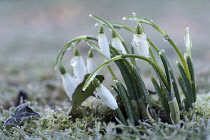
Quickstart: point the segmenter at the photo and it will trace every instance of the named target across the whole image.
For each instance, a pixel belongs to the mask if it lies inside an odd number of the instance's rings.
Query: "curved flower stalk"
[[[93,52],[91,48],[89,52],[88,51],[87,65],[87,69],[88,73],[91,73],[97,68],[96,63],[93,57]]]
[[[96,78],[92,81],[94,86],[95,86],[97,93],[100,98],[106,105],[107,106],[113,110],[116,110],[118,108],[118,104],[117,104],[116,100],[110,91],[102,84],[96,79]]]
[[[86,67],[83,59],[82,56],[81,56],[79,51],[77,47],[75,47],[74,53],[74,57],[71,59],[70,64],[73,68],[73,72],[77,82],[79,85],[83,80],[84,76],[87,74],[86,69]]]
[[[121,51],[122,54],[126,54],[126,51],[122,43],[118,37],[117,37],[116,33],[112,31],[112,46],[116,48],[117,50]]]
[[[140,25],[139,23],[136,28],[136,31],[134,35],[133,36],[132,45],[133,43],[134,48],[136,51],[138,55],[144,56],[148,58],[150,58],[149,51],[149,45],[147,41],[146,35],[143,31],[141,26]]]
[[[106,58],[106,59],[110,59],[111,57],[109,45],[109,43],[106,36],[104,32],[104,30],[101,26],[99,29],[98,42],[100,48],[102,53],[103,53]]]
[[[70,75],[70,74],[66,72],[65,68],[61,65],[60,68],[61,77],[63,85],[64,88],[71,102],[72,100],[72,96],[77,86],[77,83],[75,78]]]

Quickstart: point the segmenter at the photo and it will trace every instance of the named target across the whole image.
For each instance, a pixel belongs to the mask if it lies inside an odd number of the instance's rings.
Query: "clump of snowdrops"
[[[74,38],[65,45],[63,47],[57,57],[56,66],[60,70],[64,88],[71,102],[71,107],[69,114],[76,111],[77,107],[88,100],[89,104],[96,107],[105,105],[111,109],[116,111],[118,121],[123,124],[135,124],[139,123],[139,120],[150,120],[151,123],[157,122],[158,116],[152,106],[151,98],[143,80],[140,74],[140,69],[137,64],[143,61],[147,62],[154,71],[156,75],[150,77],[154,86],[155,92],[159,98],[169,123],[174,124],[180,124],[180,112],[189,111],[196,99],[196,93],[194,73],[194,69],[191,54],[191,48],[192,46],[191,37],[189,33],[189,28],[186,28],[185,35],[184,34],[186,50],[184,54],[164,30],[163,30],[152,21],[138,16],[134,12],[133,16],[124,17],[123,20],[128,20],[136,23],[136,27],[135,29],[119,23],[110,22],[97,16],[89,15],[98,22],[99,30],[98,36],[85,35]],[[155,31],[159,32],[164,39],[171,45],[172,49],[174,49],[180,60],[175,62],[179,70],[179,73],[175,75],[174,71],[165,54],[168,53],[159,48],[148,38],[144,29],[145,24],[151,26]],[[61,63],[66,50],[71,48],[74,47],[74,55],[71,60],[70,63],[73,69],[73,75],[69,74]],[[107,67],[115,83],[116,84],[112,86],[120,100],[116,100],[116,99],[108,88],[103,85],[102,81],[111,81],[99,71],[106,67]],[[78,45],[81,41],[85,42],[90,49],[88,55],[86,65],[84,60],[79,51]],[[134,34],[131,44],[126,44],[121,36],[116,30],[123,29]],[[112,68],[110,63],[115,63],[121,74],[123,81],[119,80]],[[102,57],[103,61],[100,65],[96,65],[93,52],[97,53]],[[104,28],[109,28],[112,36],[112,40],[108,42]],[[119,102],[122,102],[123,108],[119,107]],[[180,98],[181,94],[183,94],[185,98]],[[125,114],[121,112],[124,110]]]

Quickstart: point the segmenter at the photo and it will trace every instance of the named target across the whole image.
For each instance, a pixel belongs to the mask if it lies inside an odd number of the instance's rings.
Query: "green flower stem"
[[[80,36],[71,40],[71,41],[65,44],[59,53],[56,59],[56,62],[55,69],[57,69],[61,62],[65,53],[68,48],[71,48],[74,43],[79,41],[82,40],[87,40],[88,39],[97,41],[97,38],[93,36],[87,35],[83,36]]]
[[[127,123],[120,109],[118,108],[114,110],[117,112],[115,113],[117,113],[120,120],[124,125],[127,125]]]

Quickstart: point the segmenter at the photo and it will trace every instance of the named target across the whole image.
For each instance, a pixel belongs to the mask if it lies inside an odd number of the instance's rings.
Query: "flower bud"
[[[185,31],[185,33],[184,37],[185,41],[186,51],[187,55],[191,56],[191,54],[192,42],[191,37],[189,33],[189,27],[187,27]]]
[[[111,57],[109,45],[109,43],[106,36],[105,35],[104,31],[102,27],[100,27],[99,32],[98,39],[98,43],[102,53],[107,59],[110,59]]]
[[[89,52],[88,51],[87,65],[87,69],[88,73],[91,73],[97,68],[96,63],[93,57],[93,52],[91,48]]]
[[[84,77],[86,74],[86,67],[83,59],[82,56],[81,57],[78,49],[76,46],[74,53],[74,56],[71,60],[70,64],[73,68],[73,72],[77,82],[79,84],[83,81]]]
[[[118,37],[116,36],[115,32],[112,32],[112,46],[116,48],[117,50],[121,51],[122,54],[126,54],[126,51],[122,43]]]
[[[72,95],[74,92],[77,86],[77,83],[74,77],[73,78],[70,74],[66,72],[65,68],[62,66],[60,66],[60,69],[61,77],[64,89],[66,92],[70,100],[72,101]]]
[[[118,104],[117,104],[116,100],[110,91],[102,84],[95,78],[93,81],[93,85],[95,86],[97,93],[100,98],[106,105],[107,106],[112,109],[114,110],[118,108]]]
[[[136,28],[136,31],[134,35],[133,36],[132,44],[133,44],[134,49],[137,53],[139,55],[144,56],[148,58],[150,58],[149,49],[149,45],[146,39],[146,34],[144,33],[142,28],[140,24],[138,24]]]

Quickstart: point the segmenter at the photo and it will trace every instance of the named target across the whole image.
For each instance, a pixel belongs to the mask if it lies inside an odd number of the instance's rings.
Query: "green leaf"
[[[87,87],[85,91],[82,90],[82,88],[84,85],[86,81],[90,74],[87,74],[87,76],[86,74],[82,83],[78,85],[75,91],[72,96],[73,105],[70,113],[69,114],[74,112],[81,104],[82,102],[86,100],[89,96],[93,95],[93,93],[95,90],[95,88],[92,83]],[[101,83],[104,79],[104,76],[100,75],[97,75],[96,77]]]
[[[192,89],[189,79],[188,79],[183,67],[182,66],[180,63],[177,63],[177,65],[179,69],[181,76],[183,80],[183,82],[189,97],[189,102],[190,104],[188,105],[192,106],[192,102],[193,104],[195,100],[194,97],[192,90]]]
[[[194,98],[194,102],[196,102],[196,88],[195,82],[195,78],[194,74],[195,76],[194,69],[194,68],[192,60],[190,56],[187,56],[186,59],[189,69],[191,77],[191,82],[192,90]]]
[[[170,110],[170,114],[172,122],[175,124],[179,124],[180,120],[180,112],[178,104],[176,98],[172,99],[174,100],[168,102]]]
[[[128,94],[125,88],[119,80],[116,84],[117,86],[118,92],[119,90],[118,94],[119,94],[123,104],[125,108],[126,113],[129,120],[133,123],[134,123],[133,109],[132,109],[130,100],[128,96]]]
[[[174,76],[172,68],[168,60],[165,55],[165,52],[163,51],[161,51],[159,55],[160,55],[162,61],[164,66],[167,79],[168,82],[170,86],[170,90],[169,91],[171,94],[172,99],[174,95],[172,94],[175,94],[175,96],[179,105],[181,104],[181,101],[178,88],[176,82],[176,80]]]
[[[159,97],[162,105],[166,113],[168,120],[170,120],[170,111],[168,103],[168,98],[167,100],[165,93],[164,95],[160,87],[157,82],[154,78],[155,77],[151,77],[152,82],[155,88],[155,90],[158,94]]]

